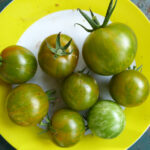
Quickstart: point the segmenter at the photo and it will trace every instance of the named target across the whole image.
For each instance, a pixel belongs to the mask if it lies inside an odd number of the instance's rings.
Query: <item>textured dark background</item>
[[[138,141],[130,148],[128,149],[131,150],[150,150],[150,129],[148,129]],[[150,0],[130,0],[134,3],[143,11],[150,21]],[[0,150],[14,150],[14,148],[9,145],[5,140],[5,139],[2,138],[2,136],[0,136]],[[0,0],[0,10],[1,12],[4,8],[6,6],[12,1],[10,0]]]

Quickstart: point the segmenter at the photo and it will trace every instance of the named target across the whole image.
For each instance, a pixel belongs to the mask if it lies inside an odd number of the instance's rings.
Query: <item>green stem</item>
[[[86,67],[82,68],[84,69],[77,71],[80,73],[84,73],[84,71],[88,68]]]
[[[46,129],[45,129],[38,134],[42,134],[45,133],[49,131],[49,126],[51,126],[51,123],[49,115],[47,114],[45,118],[43,119],[45,120],[43,120],[38,124],[42,127],[46,127]]]
[[[90,12],[93,20],[97,25],[101,25],[100,24],[97,18],[94,14],[90,8]]]
[[[54,89],[50,89],[52,90],[49,90],[45,92],[48,97],[49,101],[54,101],[56,99],[55,94],[56,94],[56,90]]]
[[[77,9],[86,20],[91,26],[94,30],[95,29],[99,28],[99,26],[95,21],[95,19],[93,13],[91,13],[92,19],[85,13],[80,9],[79,8]],[[90,12],[92,12],[91,9]],[[93,19],[94,17],[94,21]]]
[[[49,44],[47,40],[46,43],[46,44],[49,49],[54,55],[55,59],[56,58],[60,56],[64,56],[69,55],[74,51],[72,49],[71,52],[66,52],[66,51],[70,45],[72,41],[72,40],[71,38],[65,46],[61,46],[60,39],[60,34],[62,33],[59,32],[56,38],[56,48],[52,48],[50,44]]]
[[[78,25],[82,27],[82,28],[88,32],[93,32],[95,30],[91,29],[88,29],[82,25],[78,23],[74,24],[77,25]]]
[[[107,25],[112,14],[116,6],[117,2],[117,0],[115,0],[115,3],[113,7],[113,0],[111,0],[109,4],[109,6],[106,13],[104,21],[101,27],[102,28],[103,28]]]
[[[103,24],[101,26],[100,24],[96,17],[90,8],[91,19],[86,13],[85,13],[80,9],[79,8],[77,9],[80,13],[86,20],[90,25],[92,28],[93,29],[88,29],[82,25],[78,23],[75,23],[85,29],[87,32],[92,32],[100,28],[104,28],[106,25],[107,27],[107,25],[112,14],[116,6],[117,2],[117,0],[115,0],[115,3],[114,2],[114,0],[111,0],[108,7],[105,17]],[[114,3],[114,5],[112,4]]]
[[[87,67],[82,68],[84,69],[78,71],[78,73],[83,73],[89,75],[90,72]],[[85,71],[86,71],[86,72],[85,73]]]
[[[140,67],[133,66],[132,69],[129,65],[128,70],[135,70],[141,72],[142,70],[143,65],[138,66]]]
[[[52,126],[51,124],[49,127],[49,130],[52,132],[56,132],[56,131]]]
[[[49,124],[51,124],[50,118],[48,114],[47,114],[43,120],[39,123],[40,126],[44,126],[48,127]]]
[[[143,67],[143,65],[142,65],[137,68],[136,69],[136,70],[141,72]]]
[[[0,67],[2,64],[2,56],[0,56]]]

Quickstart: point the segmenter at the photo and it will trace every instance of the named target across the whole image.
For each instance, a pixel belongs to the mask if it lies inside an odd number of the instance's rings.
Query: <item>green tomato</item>
[[[120,104],[124,106],[130,107],[139,105],[145,101],[149,94],[150,88],[149,83],[145,76],[141,73],[135,70],[126,70],[112,77],[111,81],[110,82],[110,92],[113,98],[114,99]]]
[[[48,112],[49,104],[48,97],[44,92],[41,87],[35,84],[27,83],[28,84],[23,84],[13,89],[11,93],[8,95],[7,102],[7,108],[8,114],[11,120],[15,123],[22,126],[26,126],[33,125],[40,122],[43,118]]]
[[[97,83],[95,79],[92,77],[88,75],[81,73],[74,73],[68,77],[63,83],[61,92],[63,100],[64,100],[67,105],[71,108],[75,110],[83,110],[87,109],[93,105],[94,105],[98,98],[99,94],[99,88]]]
[[[6,82],[12,84],[18,84],[23,83],[29,80],[33,77],[36,72],[37,66],[37,62],[35,57],[30,51],[25,48],[20,46],[14,45],[15,46],[10,46],[4,49],[1,54],[0,57],[0,78]]]
[[[83,50],[82,51],[83,57],[88,67],[93,71],[98,74],[105,75],[112,75],[120,72],[126,69],[133,61],[135,57],[137,49],[137,41],[136,37],[134,33],[127,25],[120,23],[113,23],[103,28],[98,29],[92,32],[87,38],[83,46]]]
[[[88,124],[89,128],[92,132],[95,135],[102,138],[106,138],[108,139],[113,138],[119,135],[123,130],[125,126],[125,116],[120,106],[114,102],[106,100],[102,100],[98,102],[91,108],[91,109],[88,114]]]
[[[62,109],[54,113],[54,115],[52,117],[51,123],[50,127],[49,127],[52,134],[52,137],[56,144],[62,147],[68,147],[73,145],[77,143],[81,138],[84,135],[85,129],[83,118],[80,115],[80,114],[72,110],[66,109]]]
[[[100,23],[97,18],[92,11],[91,9],[90,12],[91,17],[89,16],[84,12],[80,9],[78,9],[81,14],[90,25],[93,28],[89,29],[78,23],[81,27],[82,27],[87,31],[92,33],[87,37],[83,46],[82,53],[84,59],[88,67],[93,71],[98,74],[105,75],[111,75],[116,74],[126,69],[132,62],[133,61],[136,54],[137,48],[137,41],[136,36],[131,28],[126,25],[122,23],[112,23],[108,25],[109,20],[117,4],[117,0],[110,0],[110,2],[103,23]]]
[[[56,40],[58,36],[57,33],[46,38],[42,43],[39,51],[38,58],[38,59],[40,66],[44,72],[45,72],[49,75],[55,78],[64,78],[69,75],[73,72],[76,66],[78,61],[79,53],[78,49],[73,40],[72,42],[71,42],[69,46],[69,47],[64,51],[68,53],[70,52],[72,54],[62,55],[64,56],[59,56],[55,57],[55,54],[48,48],[50,47],[54,48],[52,49],[56,48]],[[66,45],[71,38],[68,36],[64,34],[61,34],[60,43],[62,45],[59,50],[61,53],[61,47]],[[49,47],[48,46],[49,44]]]

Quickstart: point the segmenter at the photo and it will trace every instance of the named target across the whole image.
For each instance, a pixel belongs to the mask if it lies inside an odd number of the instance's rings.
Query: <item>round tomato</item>
[[[35,57],[30,51],[25,48],[20,46],[14,45],[15,46],[10,46],[4,49],[1,54],[0,57],[0,78],[6,82],[12,84],[18,84],[23,83],[27,81],[33,77],[36,71],[37,67],[37,62]]]
[[[101,26],[97,19],[91,11],[92,19],[89,18],[83,11],[79,9],[80,12],[83,16],[89,22],[93,29],[87,29],[84,27],[88,32],[92,32],[86,39],[84,45],[83,44],[82,54],[86,64],[91,70],[98,74],[105,75],[112,75],[120,72],[124,70],[131,64],[135,57],[137,49],[137,40],[135,35],[132,29],[126,25],[122,23],[112,23],[108,25],[107,24],[112,13],[116,5],[116,2],[114,7],[112,7],[113,0],[111,0],[105,19],[102,25]]]
[[[74,42],[75,41],[69,40],[72,39],[68,36],[64,34],[61,34],[61,39],[60,36],[60,32],[57,36],[56,34],[50,36],[45,39],[41,45],[38,56],[38,59],[40,66],[44,72],[45,72],[49,75],[55,78],[63,78],[67,76],[73,72],[76,66],[78,61],[79,53],[78,49]]]
[[[22,126],[28,126],[34,124],[39,123],[48,112],[49,104],[48,97],[42,89],[41,87],[35,84],[27,83],[28,84],[23,84],[13,89],[11,93],[8,95],[7,102],[7,106],[8,114],[11,120],[15,123]]]
[[[62,147],[68,147],[73,145],[77,143],[81,138],[84,135],[85,129],[83,118],[80,115],[80,114],[72,110],[66,109],[62,109],[54,113],[53,117],[52,115],[51,123],[50,128],[49,126],[52,136],[52,137],[56,144]]]
[[[91,108],[91,109],[88,114],[88,126],[90,130],[91,130],[93,134],[102,138],[106,138],[108,139],[113,138],[119,135],[123,130],[125,126],[125,116],[120,106],[114,102],[107,100],[102,100],[98,102]]]
[[[97,83],[95,79],[92,77],[86,74],[80,73],[74,73],[68,77],[63,83],[61,92],[63,100],[64,100],[69,107],[75,110],[83,110],[87,109],[93,105],[97,101],[99,94],[99,88]]]
[[[111,81],[110,82],[110,92],[113,98],[114,99],[120,104],[124,106],[130,107],[139,105],[145,101],[148,96],[150,90],[149,83],[145,76],[141,73],[135,70],[126,70],[112,77]]]

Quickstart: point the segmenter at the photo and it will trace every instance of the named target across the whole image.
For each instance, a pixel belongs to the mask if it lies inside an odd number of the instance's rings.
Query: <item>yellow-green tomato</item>
[[[55,143],[60,146],[63,147],[68,147],[73,145],[79,142],[82,136],[84,135],[85,129],[83,118],[80,115],[80,114],[72,110],[66,109],[62,109],[54,113],[51,120],[50,130],[52,134],[52,137]]]
[[[90,110],[88,114],[88,126],[90,130],[91,130],[93,134],[99,137],[109,139],[117,137],[123,130],[125,126],[125,116],[123,111],[120,106],[116,103],[108,100],[102,100],[98,102],[90,109]]]
[[[48,97],[42,89],[41,87],[35,84],[28,83],[26,84],[22,84],[19,86],[13,89],[11,93],[8,95],[7,102],[7,108],[8,114],[11,120],[15,123],[21,126],[25,126],[34,125],[37,123],[39,123],[48,112],[49,104]]]
[[[0,78],[6,82],[12,84],[18,84],[23,83],[29,80],[33,77],[36,72],[37,66],[37,62],[35,56],[27,49],[21,46],[15,45],[7,47],[3,50],[0,56]]]
[[[42,43],[39,51],[38,58],[38,59],[40,66],[44,72],[45,72],[49,75],[55,78],[64,78],[69,75],[73,72],[76,66],[78,61],[79,53],[78,49],[73,40],[69,45],[69,47],[64,51],[68,53],[70,52],[71,54],[55,57],[55,55],[48,47],[56,48],[56,40],[58,35],[56,34],[55,34],[46,38]],[[65,46],[71,38],[67,35],[63,34],[61,34],[60,43],[63,46]],[[62,50],[60,49],[57,52]],[[48,46],[49,44],[49,47]]]
[[[85,110],[89,108],[93,105],[94,105],[98,98],[99,94],[99,88],[97,83],[95,79],[92,77],[86,74],[80,73],[74,73],[68,77],[63,83],[61,92],[63,100],[64,100],[67,105],[71,108],[75,110]]]
[[[144,75],[142,73],[135,70],[126,70],[112,77],[111,81],[110,82],[110,91],[111,95],[113,98],[115,100],[120,104],[127,107],[131,107],[139,105],[143,103],[147,98],[149,94],[150,90],[149,82],[148,81]]]
[[[137,49],[137,40],[135,35],[131,28],[124,24],[120,23],[113,23],[111,24],[106,26],[106,27],[98,29],[92,32],[87,38],[84,43],[82,52],[83,56],[84,59],[88,67],[93,71],[98,74],[105,75],[112,75],[120,72],[126,69],[133,61],[135,57]]]

